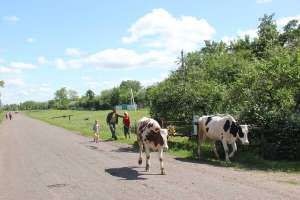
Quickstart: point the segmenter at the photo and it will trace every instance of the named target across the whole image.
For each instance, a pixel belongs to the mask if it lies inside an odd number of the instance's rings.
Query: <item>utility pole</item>
[[[184,53],[182,49],[181,54],[181,68],[183,72],[183,82],[184,90],[184,94],[186,94],[186,82],[187,74],[184,62]]]
[[[133,93],[132,88],[130,88],[131,98],[131,105],[134,106],[134,110],[136,111],[136,106]]]

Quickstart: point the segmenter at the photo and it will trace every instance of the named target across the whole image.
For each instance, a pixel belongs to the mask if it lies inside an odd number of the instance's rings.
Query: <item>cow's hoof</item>
[[[138,164],[141,165],[142,163],[142,159],[140,159],[139,161],[138,159]]]
[[[150,171],[150,166],[148,165],[147,164],[145,169],[147,173],[148,172]]]
[[[161,175],[166,175],[166,173],[164,169],[161,169]]]

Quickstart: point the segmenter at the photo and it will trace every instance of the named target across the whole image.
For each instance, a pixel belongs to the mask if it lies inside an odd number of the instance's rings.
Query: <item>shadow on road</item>
[[[217,167],[232,167],[233,165],[232,163],[228,163],[224,161],[218,160],[208,160],[200,159],[202,160],[197,160],[190,158],[177,158],[179,157],[175,158],[175,160],[183,162],[193,163],[200,164],[204,164],[211,165]]]
[[[131,147],[120,147],[120,148],[113,150],[112,151],[112,152],[125,153],[137,153],[138,152],[137,149],[135,149]]]
[[[137,170],[133,169],[136,167],[123,167],[119,168],[111,168],[105,169],[105,173],[106,172],[113,176],[122,178],[122,180],[145,180],[147,179],[139,176],[143,175],[144,174],[140,174]]]

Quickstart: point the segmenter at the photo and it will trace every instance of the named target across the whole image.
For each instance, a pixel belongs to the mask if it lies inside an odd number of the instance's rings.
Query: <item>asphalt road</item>
[[[12,121],[4,120],[0,127],[0,200],[37,200],[60,199],[64,200],[73,199],[106,199],[123,199],[141,199],[145,200],[152,199],[231,199],[300,199],[300,188],[299,184],[300,179],[299,175],[292,174],[239,170],[231,168],[219,167],[201,163],[188,161],[167,155],[165,159],[165,166],[167,175],[160,175],[159,162],[157,153],[152,154],[151,170],[148,174],[143,167],[138,166],[138,153],[131,150],[130,146],[111,142],[103,142],[96,144],[91,142],[91,138],[84,137],[76,133],[69,131],[17,114]]]

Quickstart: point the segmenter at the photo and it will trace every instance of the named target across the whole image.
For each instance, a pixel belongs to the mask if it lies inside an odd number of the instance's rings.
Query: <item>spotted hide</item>
[[[144,117],[138,122],[137,135],[137,139],[139,146],[139,160],[138,162],[141,166],[142,162],[142,154],[143,148],[145,149],[146,157],[146,171],[150,171],[150,152],[153,151],[158,151],[159,155],[161,174],[165,174],[165,171],[163,163],[163,151],[164,149],[168,149],[167,139],[168,135],[168,133],[167,129],[162,129],[157,121],[153,119]]]
[[[217,141],[221,141],[225,151],[226,162],[230,162],[229,158],[233,157],[235,152],[237,151],[237,147],[236,140],[238,139],[245,145],[249,145],[248,136],[248,125],[239,125],[233,117],[229,115],[216,115],[214,116],[203,116],[199,118],[198,123],[198,155],[200,160],[200,147],[202,142],[206,139],[210,139],[213,143],[213,149],[218,159],[219,157],[215,143]],[[228,146],[229,143],[232,147],[232,152],[228,155],[229,151]]]

